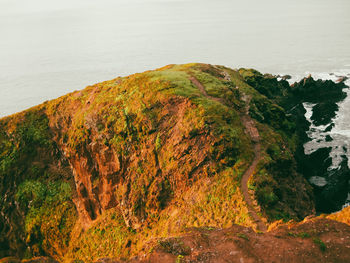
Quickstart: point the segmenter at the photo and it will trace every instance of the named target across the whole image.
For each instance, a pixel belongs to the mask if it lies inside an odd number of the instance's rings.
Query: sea
[[[0,117],[6,116],[89,85],[102,81],[171,64],[198,62],[222,65],[233,68],[254,68],[264,73],[281,74],[290,74],[295,81],[311,73],[314,78],[337,80],[341,76],[350,76],[350,0],[251,0],[247,1],[235,0],[73,0],[0,0]],[[350,158],[350,150],[346,152],[350,145],[350,95],[339,104],[339,110],[334,120],[335,126],[331,133],[333,142],[326,142],[323,127],[311,127],[309,134],[311,142],[305,145],[305,151],[310,153],[327,144],[332,148],[331,156],[335,167],[339,164],[340,156],[344,154]],[[313,105],[305,105],[309,116]]]

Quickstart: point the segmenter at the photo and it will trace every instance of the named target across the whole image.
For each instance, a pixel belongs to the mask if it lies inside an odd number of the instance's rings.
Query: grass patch
[[[325,252],[327,248],[327,247],[324,242],[320,239],[318,238],[314,238],[313,240],[314,244],[318,245],[318,246],[322,252]]]
[[[305,232],[296,233],[292,232],[288,232],[288,236],[295,237],[304,238],[302,239],[306,238],[310,238],[311,236],[309,233]]]
[[[72,201],[72,191],[69,184],[65,182],[49,182],[48,184],[38,181],[29,180],[20,184],[16,196],[16,200],[25,212],[25,223],[26,243],[32,247],[32,256],[38,256],[45,252],[57,257],[62,258],[66,250],[70,240],[70,234],[77,218],[75,207]]]
[[[249,237],[245,234],[243,233],[238,233],[237,236],[248,241],[249,241]]]
[[[96,221],[93,224],[90,228],[85,231],[78,234],[65,256],[64,262],[71,262],[72,259],[77,260],[81,260],[85,262],[93,262],[93,261],[103,257],[128,257],[130,254],[130,248],[132,240],[134,239],[135,233],[126,227],[123,217],[118,209],[111,209],[104,214]]]

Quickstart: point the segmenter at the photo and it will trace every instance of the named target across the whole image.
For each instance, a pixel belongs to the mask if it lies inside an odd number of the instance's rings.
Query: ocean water
[[[241,1],[237,0],[56,0],[0,0],[0,117],[10,114],[97,82],[174,63],[199,62],[224,65],[232,68],[251,67],[263,72],[278,73],[286,73],[297,76],[303,75],[307,72],[328,73],[339,71],[350,72],[350,1],[346,0],[263,0]]]

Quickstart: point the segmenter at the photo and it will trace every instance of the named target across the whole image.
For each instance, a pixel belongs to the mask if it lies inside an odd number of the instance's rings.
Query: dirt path
[[[248,211],[251,217],[257,225],[257,228],[259,231],[266,232],[267,228],[265,224],[258,215],[254,207],[254,204],[248,190],[248,182],[251,176],[253,176],[254,171],[261,157],[261,149],[260,138],[259,133],[255,126],[254,121],[250,118],[249,113],[249,99],[250,98],[246,97],[242,99],[245,100],[247,106],[245,110],[245,113],[241,115],[241,119],[243,124],[253,143],[254,151],[254,158],[252,162],[245,172],[242,178],[241,183],[241,188],[243,195],[248,207]],[[207,94],[205,88],[195,77],[191,76],[190,79],[193,84],[197,87],[204,96],[212,100],[225,104],[224,100],[220,98],[213,97]],[[224,70],[225,80],[228,75]]]
[[[258,215],[254,207],[254,204],[248,189],[248,182],[252,175],[253,176],[254,171],[261,157],[261,152],[260,154],[261,146],[259,142],[255,142],[254,145],[254,159],[253,161],[245,172],[242,178],[241,183],[241,189],[245,200],[247,204],[249,213],[252,218],[257,225],[257,229],[260,231],[265,232],[267,231],[267,227],[265,224]],[[247,125],[246,128],[247,130]]]
[[[224,100],[220,98],[215,97],[208,95],[205,89],[205,88],[195,77],[191,76],[189,77],[191,78],[189,78],[193,84],[197,87],[204,96],[210,99],[221,103],[224,104]]]

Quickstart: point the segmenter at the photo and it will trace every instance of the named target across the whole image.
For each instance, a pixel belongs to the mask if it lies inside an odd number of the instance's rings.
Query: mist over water
[[[263,1],[207,0],[69,0],[0,0],[0,116],[4,116],[21,110],[97,82],[174,63],[199,62],[224,65],[235,68],[244,67],[253,67],[263,72],[280,73],[303,76],[308,72],[327,73],[339,71],[350,72],[350,15],[350,0],[298,0],[294,1],[268,0]]]

